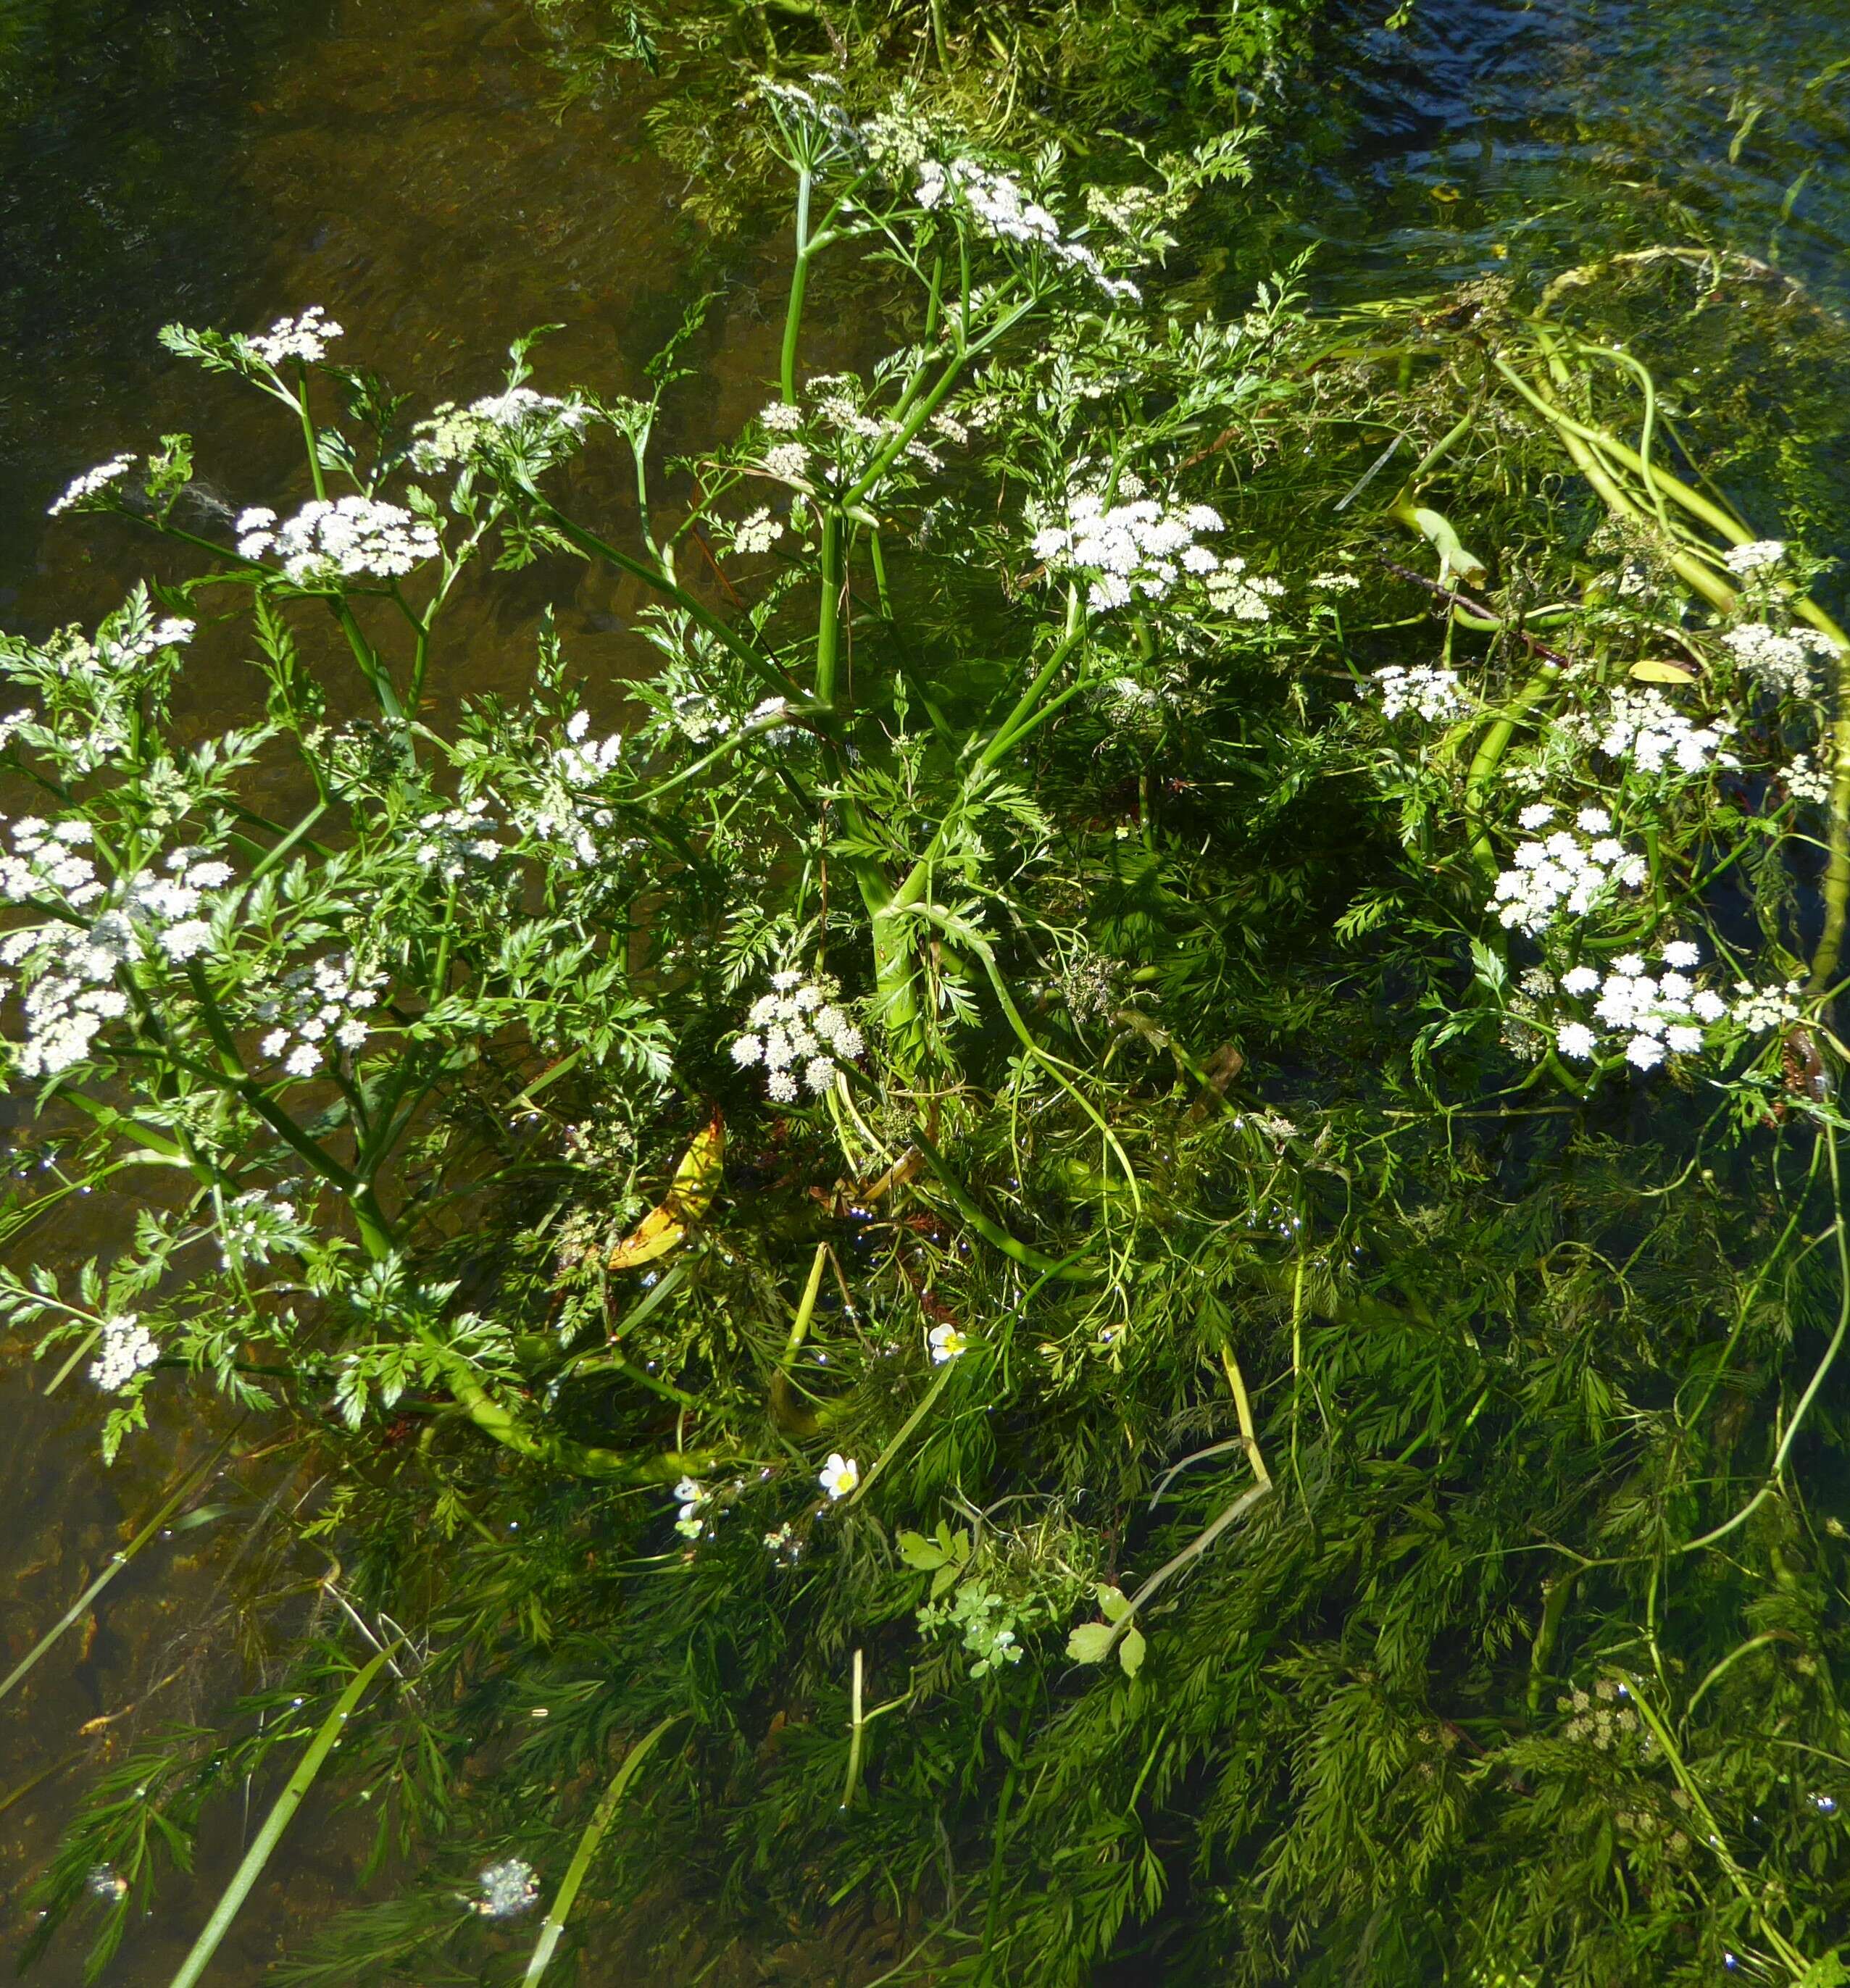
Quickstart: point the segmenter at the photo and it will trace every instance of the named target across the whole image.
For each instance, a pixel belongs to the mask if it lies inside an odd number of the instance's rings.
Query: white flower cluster
[[[1581,917],[1615,889],[1636,888],[1648,874],[1645,860],[1603,832],[1612,825],[1604,810],[1590,807],[1580,812],[1579,833],[1565,830],[1520,844],[1513,854],[1511,867],[1499,874],[1491,900],[1504,927],[1537,935],[1547,928],[1564,904],[1568,914]],[[1523,828],[1534,831],[1544,827],[1555,813],[1552,806],[1541,803],[1523,810],[1519,820]]]
[[[1798,627],[1781,634],[1764,622],[1750,622],[1727,631],[1720,639],[1742,668],[1775,694],[1809,697],[1814,691],[1814,658],[1835,655],[1837,645],[1820,631]]]
[[[1463,708],[1465,699],[1458,673],[1447,668],[1392,666],[1375,671],[1373,681],[1380,688],[1383,715],[1392,721],[1409,710],[1428,722],[1439,722],[1453,717]],[[1358,685],[1358,695],[1363,695],[1362,687]]]
[[[479,1875],[480,1896],[468,1902],[472,1910],[484,1917],[498,1920],[518,1916],[530,1909],[539,1898],[539,1886],[536,1871],[526,1860],[515,1858],[485,1868]]]
[[[539,796],[515,811],[521,829],[539,840],[563,847],[577,863],[589,867],[601,856],[597,831],[609,828],[616,820],[615,810],[590,797],[620,762],[624,746],[623,735],[616,732],[600,739],[590,738],[590,714],[580,709],[566,723],[564,742],[555,748],[540,764]]]
[[[1796,998],[1803,990],[1803,982],[1795,979],[1788,981],[1783,989],[1759,989],[1746,982],[1737,982],[1731,1012],[1734,1022],[1745,1031],[1757,1033],[1787,1026],[1801,1018],[1802,1011]]]
[[[497,838],[495,823],[488,816],[488,800],[479,796],[463,805],[450,810],[430,812],[419,819],[418,827],[422,839],[414,851],[414,859],[448,882],[458,881],[466,874],[471,864],[492,862],[503,853],[503,846]]]
[[[785,527],[782,521],[773,516],[768,505],[758,508],[732,529],[732,550],[746,556],[761,554],[769,550],[773,543],[784,535]]]
[[[308,1238],[295,1203],[286,1199],[272,1197],[259,1188],[242,1193],[222,1205],[219,1226],[222,1256],[228,1266],[234,1256],[243,1261],[264,1266],[276,1251],[293,1249]]]
[[[932,211],[955,198],[990,237],[1038,246],[1059,261],[1086,272],[1111,300],[1138,301],[1141,293],[1135,283],[1108,275],[1095,253],[1082,242],[1064,238],[1057,220],[1045,207],[1025,198],[1019,183],[1006,174],[993,172],[967,159],[953,159],[948,166],[928,157],[919,162],[916,198],[920,206]]]
[[[238,553],[252,560],[272,549],[289,580],[304,586],[342,576],[398,577],[441,553],[441,543],[435,527],[399,506],[356,494],[334,500],[314,499],[279,526],[276,512],[261,506],[246,509],[235,521]]]
[[[1832,783],[1831,773],[1826,766],[1814,764],[1811,755],[1801,752],[1795,756],[1781,776],[1789,793],[1798,800],[1821,803],[1829,799]]]
[[[511,440],[554,455],[577,441],[590,412],[587,404],[574,397],[563,399],[518,384],[462,407],[452,401],[438,404],[430,418],[416,424],[408,459],[418,472],[428,474],[465,461],[485,441]]]
[[[761,411],[759,418],[763,425],[770,432],[793,433],[800,428],[803,418],[801,409],[791,403],[779,401],[769,403]]]
[[[1137,593],[1156,600],[1169,593],[1184,573],[1205,575],[1216,572],[1223,563],[1216,553],[1196,542],[1197,534],[1225,529],[1221,516],[1206,504],[1169,507],[1144,495],[1135,478],[1120,478],[1120,489],[1129,499],[1108,507],[1104,493],[1097,489],[1077,490],[1068,495],[1064,524],[1045,526],[1031,542],[1033,554],[1050,570],[1087,570],[1100,575],[1090,588],[1089,603],[1095,610],[1123,607]]]
[[[137,1373],[151,1365],[159,1357],[158,1344],[134,1314],[113,1315],[102,1320],[102,1343],[99,1356],[89,1367],[89,1378],[103,1391],[117,1393],[130,1382]]]
[[[1348,570],[1336,570],[1318,573],[1307,583],[1314,589],[1331,593],[1345,593],[1358,590],[1362,583],[1357,575]]]
[[[268,1059],[282,1058],[284,1070],[292,1077],[306,1078],[316,1073],[330,1050],[357,1050],[364,1044],[370,1031],[364,1016],[377,1005],[385,975],[357,964],[350,953],[293,970],[255,1009],[259,1020],[277,1024],[261,1040],[261,1053]]]
[[[763,459],[764,468],[771,475],[786,482],[800,482],[807,477],[810,452],[806,444],[793,441],[776,445],[766,451]]]
[[[1247,574],[1245,558],[1237,555],[1227,557],[1206,581],[1209,604],[1216,611],[1247,622],[1263,623],[1271,619],[1271,600],[1284,595],[1284,583],[1273,576]]]
[[[1593,731],[1594,742],[1605,755],[1614,759],[1629,759],[1641,773],[1659,774],[1671,769],[1688,776],[1699,774],[1713,762],[1725,768],[1738,763],[1721,748],[1736,729],[1730,721],[1719,718],[1700,727],[1674,708],[1660,690],[1638,691],[1621,687],[1612,691],[1609,705]]]
[[[1760,539],[1732,546],[1723,556],[1723,564],[1732,574],[1744,577],[1775,566],[1784,558],[1787,548],[1784,542],[1772,539]]]
[[[176,964],[194,958],[211,942],[211,922],[195,915],[205,906],[205,894],[230,881],[231,867],[190,847],[174,850],[167,858],[165,877],[145,870],[124,879],[112,894],[81,849],[92,838],[89,824],[74,820],[55,826],[29,816],[12,825],[14,854],[0,858],[0,897],[18,904],[52,898],[73,912],[96,911],[88,925],[63,919],[16,929],[0,942],[0,965],[23,969],[22,1005],[27,1036],[15,1052],[18,1071],[28,1078],[53,1075],[82,1061],[104,1023],[127,1013],[127,997],[113,982],[119,968],[144,957],[148,942]]]
[[[824,979],[810,982],[796,972],[784,971],[772,975],[772,991],[754,1004],[747,1017],[748,1030],[735,1040],[730,1053],[740,1068],[763,1066],[769,1097],[780,1103],[794,1102],[800,1094],[793,1071],[800,1064],[805,1084],[813,1095],[821,1096],[833,1087],[840,1064],[863,1054],[864,1037],[836,1004],[834,983]]]
[[[123,452],[78,475],[47,508],[47,516],[57,516],[79,507],[88,507],[90,502],[124,476],[138,458],[134,453]]]
[[[244,340],[254,356],[273,368],[293,360],[307,364],[325,359],[328,343],[344,335],[343,326],[327,319],[323,306],[309,306],[296,317],[278,319],[266,334],[251,335]]]
[[[1690,1054],[1703,1047],[1706,1028],[1723,1019],[1730,1012],[1728,1002],[1712,989],[1698,989],[1688,975],[1700,962],[1699,949],[1692,942],[1677,941],[1662,948],[1659,972],[1649,973],[1644,957],[1633,953],[1618,958],[1605,975],[1591,966],[1576,966],[1561,978],[1562,992],[1575,997],[1594,996],[1591,1011],[1601,1031],[1575,1019],[1557,1027],[1555,1043],[1562,1054],[1579,1060],[1591,1060],[1599,1054],[1602,1032],[1624,1036],[1625,1060],[1642,1071],[1661,1064],[1667,1053]]]

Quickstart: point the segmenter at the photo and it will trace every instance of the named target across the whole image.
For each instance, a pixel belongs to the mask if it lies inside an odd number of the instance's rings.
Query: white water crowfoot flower
[[[278,523],[276,512],[259,506],[241,513],[235,526],[240,556],[255,560],[272,551],[289,580],[304,587],[343,577],[397,578],[440,554],[442,546],[435,526],[401,507],[364,496],[350,495],[333,501],[313,499],[286,522]]]
[[[1530,840],[1517,847],[1510,867],[1496,880],[1491,903],[1506,929],[1520,929],[1534,937],[1547,929],[1561,909],[1579,918],[1622,889],[1636,888],[1649,872],[1644,857],[1628,851],[1615,838],[1561,830],[1542,840]],[[1552,817],[1554,810],[1547,803],[1537,803],[1523,810],[1522,825],[1537,830]]]
[[[837,1004],[838,988],[827,975],[812,980],[788,969],[772,975],[772,991],[756,1002],[746,1016],[747,1028],[732,1044],[732,1060],[741,1069],[762,1066],[766,1072],[768,1094],[776,1103],[793,1103],[800,1094],[795,1072],[800,1068],[805,1086],[818,1097],[831,1088],[842,1064],[862,1055],[864,1037]]]
[[[1199,534],[1225,529],[1221,515],[1206,505],[1171,505],[1144,495],[1135,478],[1119,478],[1119,492],[1128,500],[1108,505],[1102,489],[1082,486],[1068,492],[1063,521],[1042,525],[1032,539],[1032,550],[1051,574],[1071,571],[1097,574],[1089,590],[1089,604],[1095,611],[1122,607],[1136,596],[1161,600],[1185,576],[1215,574],[1223,566],[1219,556],[1198,540]]]
[[[112,508],[117,494],[114,487],[139,459],[134,453],[123,453],[100,464],[73,479],[62,494],[47,507],[46,516],[56,517],[73,511]]]
[[[838,1501],[852,1493],[860,1483],[860,1469],[857,1460],[831,1452],[819,1477],[820,1486],[832,1501]]]
[[[1446,668],[1392,666],[1375,671],[1372,681],[1379,688],[1383,716],[1392,721],[1410,710],[1426,722],[1436,723],[1451,718],[1464,708],[1465,697],[1457,672]],[[1357,686],[1357,695],[1365,695],[1364,686]]]
[[[100,1355],[89,1367],[89,1377],[103,1391],[119,1393],[140,1371],[152,1365],[160,1355],[157,1343],[134,1314],[112,1315],[102,1321]]]
[[[524,1859],[514,1858],[487,1868],[479,1874],[480,1896],[468,1901],[472,1910],[484,1917],[498,1920],[516,1917],[529,1910],[539,1898],[539,1883],[535,1868]]]
[[[967,1351],[969,1343],[967,1335],[955,1325],[942,1324],[933,1327],[928,1335],[928,1341],[932,1362],[935,1365],[945,1364],[959,1357]]]

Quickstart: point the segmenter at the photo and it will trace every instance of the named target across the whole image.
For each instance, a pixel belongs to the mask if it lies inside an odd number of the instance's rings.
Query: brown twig
[[[1460,607],[1470,614],[1493,622],[1517,637],[1535,654],[1564,668],[1569,664],[1571,658],[1539,640],[1486,604],[1429,580],[1398,563],[1383,557],[1380,562],[1388,570],[1415,584],[1451,606]]]

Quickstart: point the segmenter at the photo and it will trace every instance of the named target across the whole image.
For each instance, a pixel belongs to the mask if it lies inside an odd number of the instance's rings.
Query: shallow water
[[[254,400],[164,358],[152,335],[167,317],[253,328],[318,300],[349,326],[347,350],[430,401],[487,390],[508,340],[536,323],[566,326],[542,351],[541,384],[577,379],[623,392],[691,294],[720,292],[699,344],[702,425],[742,419],[771,369],[776,252],[706,242],[642,142],[643,95],[551,117],[543,42],[519,0],[333,0],[310,6],[208,0],[86,0],[59,14],[32,0],[0,0],[0,63],[12,26],[62,20],[61,41],[38,42],[32,89],[0,155],[0,614],[13,627],[95,617],[141,569],[141,549],[117,522],[45,526],[43,504],[79,468],[178,426],[197,434],[205,472],[228,503],[275,502],[294,492],[295,444]],[[1778,264],[1835,302],[1850,284],[1850,73],[1807,88],[1845,49],[1838,0],[1752,12],[1714,0],[1426,0],[1402,36],[1355,20],[1327,34],[1256,205],[1223,215],[1229,294],[1314,239],[1314,295],[1355,299],[1666,238],[1721,242]],[[154,1543],[0,1714],[0,1893],[10,1939],[24,1933],[19,1905],[83,1777],[109,1760],[135,1706],[151,1717],[207,1716],[215,1689],[262,1653],[240,1645],[238,1596],[257,1576],[238,1550],[259,1499],[312,1496],[280,1459],[256,1459],[208,1496],[224,1516]],[[166,1392],[167,1420],[105,1472],[95,1456],[94,1395],[79,1378],[47,1401],[41,1371],[0,1364],[0,1489],[16,1519],[3,1541],[0,1668],[22,1655],[222,1432],[200,1425],[198,1398]],[[454,691],[518,681],[530,654],[532,610],[550,597],[580,668],[614,682],[629,664],[628,600],[608,577],[556,564],[502,580],[462,603],[451,636]],[[356,1844],[305,1812],[221,1957],[215,1979],[249,1981],[302,1922],[351,1892]],[[235,1812],[208,1838],[197,1885],[175,1884],[105,1979],[134,1988],[166,1981],[239,1849]],[[122,1211],[78,1203],[32,1249],[63,1260],[108,1248]],[[66,1939],[33,1978],[74,1983],[81,1945]],[[201,698],[215,707],[238,695],[231,673],[203,678]],[[590,506],[621,501],[588,469],[582,492]],[[309,1554],[293,1565],[308,1594],[325,1567]]]

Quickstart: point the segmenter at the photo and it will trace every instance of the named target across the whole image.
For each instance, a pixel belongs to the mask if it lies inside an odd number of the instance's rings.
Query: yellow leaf
[[[1696,681],[1697,673],[1693,666],[1679,661],[1667,659],[1646,659],[1632,664],[1628,674],[1633,679],[1650,683],[1686,684]]]
[[[616,1246],[609,1259],[610,1269],[624,1269],[658,1259],[684,1241],[689,1226],[703,1217],[710,1205],[722,1175],[725,1141],[723,1118],[716,1109],[706,1127],[695,1137],[680,1161],[665,1200],[646,1215],[631,1234]]]

